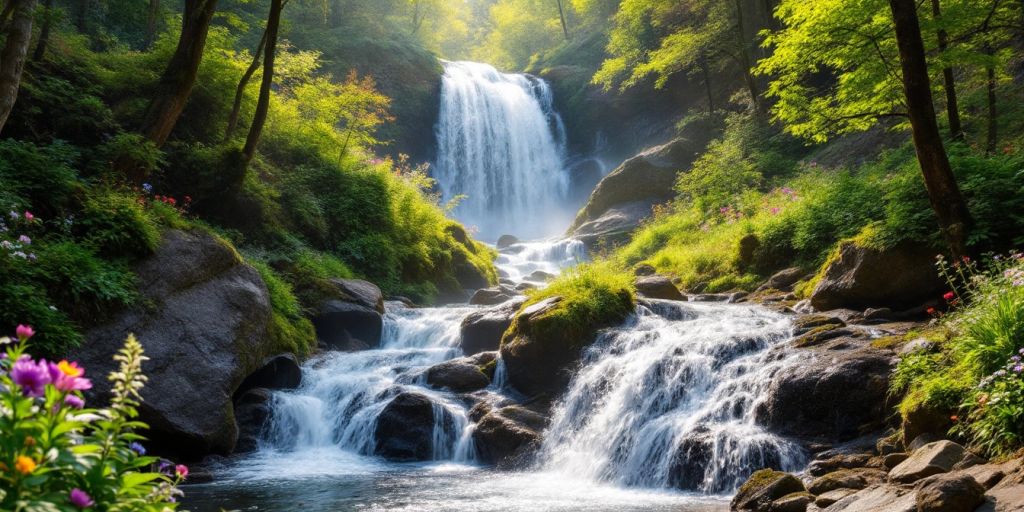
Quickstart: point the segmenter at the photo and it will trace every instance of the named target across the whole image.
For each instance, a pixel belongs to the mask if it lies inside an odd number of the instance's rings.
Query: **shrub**
[[[39,213],[52,214],[69,206],[72,195],[78,186],[77,174],[71,166],[78,154],[75,148],[59,141],[47,146],[41,146],[28,142],[9,140],[1,140],[0,145],[0,199],[8,196],[4,204],[0,204],[0,208],[31,208]]]
[[[28,342],[34,334],[32,327],[19,325],[16,341],[0,338],[0,345],[7,345],[4,358],[0,360],[0,399],[5,405],[0,414],[0,461],[4,466],[0,476],[0,510],[73,510],[94,507],[98,510],[162,511],[176,509],[176,497],[181,494],[176,487],[188,475],[188,467],[172,465],[146,455],[141,443],[145,439],[137,432],[148,427],[136,419],[141,400],[140,392],[146,380],[140,371],[144,358],[142,346],[131,335],[115,358],[121,366],[112,376],[112,401],[107,409],[86,409],[82,391],[91,388],[91,383],[77,363],[36,361],[27,354]]]
[[[79,237],[102,254],[111,257],[137,258],[152,253],[159,244],[160,234],[155,222],[147,213],[139,198],[129,194],[110,190],[101,190],[93,193],[84,202],[77,230]]]
[[[249,262],[258,270],[267,287],[272,309],[272,321],[270,331],[273,343],[277,350],[291,352],[301,355],[310,354],[316,345],[316,336],[311,322],[306,318],[290,284],[281,278],[270,266],[263,262],[251,260]]]

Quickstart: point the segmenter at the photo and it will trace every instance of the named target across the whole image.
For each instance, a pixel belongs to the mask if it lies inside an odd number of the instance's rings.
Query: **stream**
[[[272,421],[256,454],[232,459],[217,471],[215,483],[186,486],[185,508],[197,512],[228,510],[292,511],[657,511],[696,512],[728,510],[728,497],[752,471],[767,466],[796,471],[806,462],[800,448],[756,425],[753,412],[775,374],[798,362],[784,348],[793,331],[788,318],[758,306],[644,301],[623,325],[603,331],[588,350],[566,393],[554,403],[537,461],[520,472],[490,470],[477,462],[467,399],[459,394],[433,389],[425,385],[424,371],[431,366],[461,356],[460,323],[479,307],[460,304],[429,308],[411,308],[389,301],[380,348],[358,352],[325,352],[304,363],[302,387],[274,394]],[[513,232],[532,240],[502,250],[495,264],[512,283],[527,281],[535,271],[555,274],[587,258],[582,242],[554,237],[572,218],[563,210],[566,194],[564,132],[547,84],[535,77],[502,74],[482,63],[447,63],[438,131],[439,157],[433,172],[446,199],[466,195],[453,214],[485,238]],[[376,418],[397,394],[409,391],[430,397],[434,413],[431,462],[394,464],[374,455]],[[515,392],[503,385],[501,361],[486,394],[515,397]]]

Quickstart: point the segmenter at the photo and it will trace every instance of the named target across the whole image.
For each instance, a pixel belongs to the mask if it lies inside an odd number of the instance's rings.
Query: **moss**
[[[902,336],[891,335],[889,336],[885,336],[872,340],[871,345],[873,348],[880,349],[895,349],[905,343],[905,338]]]
[[[261,277],[267,286],[272,310],[272,319],[269,330],[270,343],[273,348],[273,352],[292,352],[301,356],[311,353],[316,345],[316,334],[311,322],[305,317],[290,285],[275,273],[266,263],[258,261],[249,261],[259,272]]]

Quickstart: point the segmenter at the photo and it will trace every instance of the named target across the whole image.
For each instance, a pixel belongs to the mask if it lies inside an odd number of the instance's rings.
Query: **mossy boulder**
[[[493,409],[482,416],[473,431],[473,438],[482,462],[506,469],[523,467],[541,444],[541,433],[547,424],[548,418],[532,410],[519,406],[509,406],[498,409]]]
[[[801,480],[792,474],[768,469],[764,469],[754,473],[740,488],[731,502],[731,511],[771,512],[773,502],[794,493],[807,492]]]
[[[846,308],[862,310],[871,307],[887,307],[897,311],[918,306],[940,294],[944,285],[937,272],[935,265],[935,251],[925,245],[907,242],[901,243],[889,248],[878,248],[859,240],[847,240],[840,243],[817,277],[817,282],[810,297],[811,305],[819,311]]]

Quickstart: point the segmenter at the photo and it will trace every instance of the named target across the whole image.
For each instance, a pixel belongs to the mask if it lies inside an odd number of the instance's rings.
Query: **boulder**
[[[628,241],[634,231],[640,227],[641,223],[652,215],[654,203],[647,201],[637,201],[618,205],[605,211],[595,218],[582,223],[572,231],[571,236],[581,241],[590,249],[606,246],[612,247],[619,246]]]
[[[383,316],[376,310],[359,303],[336,299],[329,299],[322,304],[317,315],[312,320],[318,339],[323,345],[332,350],[349,351],[365,350],[379,345],[383,331]]]
[[[799,492],[797,493],[792,493],[776,500],[771,504],[770,508],[771,512],[806,512],[810,504],[814,503],[814,496],[805,492]]]
[[[904,461],[909,458],[909,454],[905,453],[891,453],[884,456],[883,463],[884,467],[891,470],[892,469]]]
[[[732,511],[749,511],[756,512],[769,511],[772,503],[777,500],[793,493],[800,493],[806,491],[802,482],[796,476],[786,473],[768,469],[764,469],[754,473],[740,488],[732,500],[730,506]]]
[[[918,512],[972,512],[984,502],[985,489],[969,475],[963,474],[941,474],[926,479],[918,483],[916,487],[916,500]]]
[[[912,491],[888,485],[876,485],[856,492],[839,500],[825,509],[828,512],[916,512],[917,508],[915,495]]]
[[[385,313],[384,297],[380,289],[374,284],[364,280],[354,279],[331,279],[330,281],[338,294],[338,299],[361,305],[374,310],[381,314]]]
[[[903,439],[909,442],[922,438],[929,442],[943,438],[953,426],[952,415],[956,414],[956,410],[948,409],[919,401],[903,409],[901,428],[903,435]],[[916,447],[908,449],[912,452]]]
[[[686,299],[670,279],[664,276],[656,275],[639,277],[635,281],[635,285],[638,293],[643,296],[648,298],[681,301]]]
[[[889,474],[889,481],[903,484],[912,483],[927,477],[942,473],[946,473],[953,470],[954,466],[966,457],[968,453],[962,446],[951,441],[938,441],[926,445],[914,452],[909,458],[892,469]]]
[[[654,205],[668,201],[674,197],[674,185],[679,173],[687,171],[712,138],[711,132],[687,134],[688,138],[678,138],[664,145],[649,149],[626,161],[606,176],[598,183],[585,206],[581,209],[569,231],[589,245],[593,244],[610,235],[627,236],[646,218],[651,215],[651,210]],[[611,211],[616,210],[632,212],[612,229],[596,227],[592,225]]]
[[[892,355],[888,352],[866,348],[846,350],[828,350],[827,346],[807,350],[813,354],[806,363],[792,367],[791,371],[776,376],[768,390],[767,397],[755,410],[757,421],[781,433],[803,437],[842,441],[853,439],[866,432],[874,431],[884,425],[889,411],[887,406],[889,378],[894,366]],[[861,344],[865,340],[851,340],[851,343]]]
[[[831,454],[825,453],[820,455],[825,458],[814,460],[808,465],[807,472],[812,476],[819,477],[842,470],[861,468],[866,467],[872,457],[868,454]]]
[[[826,508],[844,499],[857,493],[859,490],[853,489],[840,488],[823,493],[815,498],[815,505],[822,508]]]
[[[502,468],[509,469],[523,466],[540,445],[541,434],[547,423],[547,418],[535,412],[520,406],[509,406],[499,409],[493,409],[482,416],[473,431],[472,435],[479,456],[482,462]]]
[[[964,474],[970,476],[985,488],[990,489],[997,485],[1007,475],[1007,469],[1004,464],[981,464],[956,472],[959,474]]]
[[[184,459],[194,460],[211,453],[228,454],[234,449],[238,434],[231,400],[244,379],[258,369],[275,350],[269,330],[272,312],[268,291],[258,271],[245,264],[231,246],[205,231],[168,230],[156,252],[136,266],[141,307],[120,312],[107,323],[85,333],[85,342],[68,356],[79,361],[93,376],[94,388],[90,394],[90,403],[106,403],[111,385],[104,377],[116,368],[112,356],[119,350],[128,334],[135,333],[149,359],[141,367],[149,379],[141,394],[145,402],[139,408],[140,420],[149,423],[149,445],[154,453]]]
[[[480,310],[472,313],[463,320],[460,327],[461,339],[461,347],[465,355],[472,355],[480,352],[495,351],[500,348],[502,336],[511,325],[516,313],[525,301],[526,297],[518,297],[513,300],[495,307]]]
[[[536,270],[530,274],[525,278],[528,280],[538,282],[544,282],[549,281],[553,279],[558,276],[551,273],[539,270]]]
[[[836,255],[824,270],[818,283],[810,297],[811,305],[816,309],[822,311],[840,308],[849,308],[861,310],[871,307],[886,307],[896,310],[911,308],[933,298],[943,290],[944,285],[935,268],[934,251],[921,244],[903,243],[886,250],[863,247],[852,241],[840,242]]]
[[[255,388],[278,389],[295,389],[301,385],[302,377],[302,371],[298,361],[294,354],[287,353],[278,355],[265,359],[259,368],[245,379],[236,391],[236,395]]]
[[[469,301],[470,305],[498,305],[513,299],[517,294],[516,289],[503,285],[494,287],[479,289],[474,292]]]
[[[402,392],[393,398],[383,409],[377,419],[374,431],[374,453],[391,461],[422,461],[431,460],[434,447],[435,405],[426,395],[410,392]],[[445,411],[443,420],[446,426],[454,426],[453,420]]]
[[[649,264],[642,264],[634,267],[634,275],[638,277],[652,276],[657,273],[656,268]]]
[[[808,485],[807,489],[811,494],[819,495],[838,489],[850,489],[859,490],[865,488],[870,484],[879,483],[885,480],[885,473],[879,470],[869,469],[846,469],[829,473],[817,478]]]
[[[500,352],[506,368],[508,381],[513,388],[528,396],[543,395],[556,396],[565,390],[579,361],[583,348],[592,343],[600,329],[620,324],[627,317],[616,312],[608,318],[599,319],[586,326],[570,332],[562,332],[559,317],[551,315],[560,305],[561,297],[552,297],[522,309],[503,337]],[[621,297],[627,302],[630,297]]]
[[[799,281],[806,273],[798,267],[792,267],[778,272],[770,277],[767,281],[758,288],[757,291],[775,290],[784,291],[792,291],[793,285]]]
[[[461,358],[434,365],[427,370],[426,379],[428,385],[440,389],[446,389],[456,392],[470,392],[485,388],[490,384],[490,380],[482,371],[474,359],[468,358]]]
[[[516,244],[520,243],[520,241],[517,237],[510,235],[505,234],[499,237],[496,244],[496,248],[500,250],[504,249]]]
[[[800,315],[794,320],[795,332],[797,336],[805,334],[815,329],[823,327],[837,328],[846,327],[846,322],[835,316],[819,314],[810,314],[808,315]]]
[[[242,393],[234,402],[235,416],[239,431],[238,441],[233,453],[250,453],[258,450],[260,441],[271,420],[273,412],[272,404],[273,398],[271,391],[263,388],[255,388]]]

